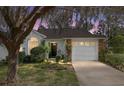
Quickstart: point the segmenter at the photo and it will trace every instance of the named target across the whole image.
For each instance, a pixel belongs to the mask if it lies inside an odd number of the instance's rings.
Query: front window
[[[38,39],[35,37],[31,37],[31,39],[29,41],[29,49],[31,50],[33,48],[37,47],[39,44]]]

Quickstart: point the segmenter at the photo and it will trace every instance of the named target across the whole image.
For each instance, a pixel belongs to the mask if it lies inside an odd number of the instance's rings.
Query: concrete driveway
[[[120,86],[124,85],[124,72],[121,72],[109,66],[99,62],[95,61],[83,61],[85,62],[81,61],[83,62],[72,62],[73,64],[73,66],[76,72],[77,77],[80,83],[80,85],[93,86],[111,86],[109,85],[114,86]]]

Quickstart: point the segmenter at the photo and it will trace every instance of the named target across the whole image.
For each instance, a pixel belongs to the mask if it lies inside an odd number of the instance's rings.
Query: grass
[[[27,85],[33,86],[37,85],[38,86],[74,86],[79,85],[78,81],[76,77],[75,73],[71,64],[64,64],[48,63],[32,63],[28,64],[20,64],[18,68],[18,82],[15,84],[13,85],[24,85],[29,86]],[[6,75],[7,67],[6,65],[0,65],[0,81],[4,80]]]

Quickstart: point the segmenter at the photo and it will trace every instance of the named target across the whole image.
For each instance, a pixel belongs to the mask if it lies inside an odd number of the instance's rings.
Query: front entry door
[[[51,49],[51,51],[49,57],[51,58],[55,58],[57,54],[57,43],[53,42],[55,43],[50,43]]]

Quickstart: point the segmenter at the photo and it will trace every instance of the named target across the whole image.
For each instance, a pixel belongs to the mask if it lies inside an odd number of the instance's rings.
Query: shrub
[[[111,48],[111,50],[115,53],[124,53],[124,47],[123,49],[124,43],[124,36],[122,35],[118,35],[120,34],[116,35],[109,40],[109,44]]]
[[[3,65],[8,63],[7,60],[3,59],[1,60],[0,61],[0,65]]]
[[[42,54],[38,55],[31,55],[31,61],[34,62],[43,62],[45,60]]]
[[[112,64],[110,65],[116,66],[124,64],[124,54],[107,54],[106,57],[106,62]]]
[[[35,56],[39,55],[44,52],[42,48],[39,46],[40,47],[36,47],[31,50],[31,54],[33,55],[37,55]]]
[[[46,55],[44,52],[43,48],[40,46],[38,47],[36,47],[31,50],[31,58],[33,62],[38,62],[42,61],[46,58],[45,54]]]
[[[64,63],[68,62],[68,57],[66,55],[64,58],[64,62],[63,60]]]
[[[56,58],[56,62],[61,62],[59,61],[66,63],[68,61],[68,57],[62,54],[63,55],[57,55]]]
[[[122,47],[117,47],[119,46],[111,48],[111,50],[115,53],[124,53],[124,47],[120,46]]]
[[[40,46],[36,47],[31,50],[31,58],[33,62],[41,62],[48,58],[48,55],[47,55],[49,51],[49,48],[47,44],[43,41]]]
[[[67,56],[63,54],[62,56],[61,54],[61,60],[64,60],[62,62],[66,63],[66,62],[70,61],[69,60],[68,56]]]
[[[61,60],[64,60],[65,59],[65,55],[62,54],[61,56]]]
[[[59,62],[61,60],[61,56],[57,55],[56,58],[56,62]]]
[[[26,52],[19,52],[19,63],[23,62],[25,55],[26,57],[25,53]]]
[[[31,63],[32,61],[31,62],[31,57],[32,56],[28,55],[26,57],[25,55],[23,62],[26,63]]]

